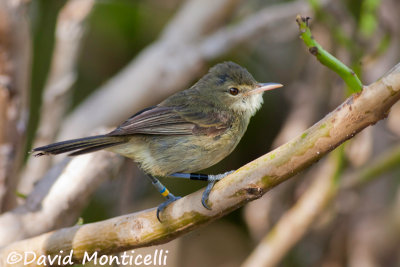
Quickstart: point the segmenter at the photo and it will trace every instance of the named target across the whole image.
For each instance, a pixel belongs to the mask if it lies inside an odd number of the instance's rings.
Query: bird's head
[[[261,106],[263,102],[263,92],[277,88],[282,87],[282,84],[272,83],[258,83],[246,69],[235,63],[231,62],[225,62],[216,65],[210,69],[208,73],[201,79],[200,79],[196,85],[197,90],[211,101],[216,105],[222,108],[227,109],[240,114],[245,114],[250,116],[254,115]]]

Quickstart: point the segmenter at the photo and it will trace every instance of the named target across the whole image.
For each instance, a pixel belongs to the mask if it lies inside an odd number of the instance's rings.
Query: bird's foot
[[[222,179],[230,174],[234,172],[235,171],[229,171],[222,174],[212,175],[208,175],[208,184],[204,192],[203,193],[201,202],[204,207],[209,210],[211,210],[211,206],[210,208],[207,203],[209,196],[210,193],[216,182]]]
[[[160,212],[161,212],[171,203],[181,198],[180,196],[175,196],[171,193],[169,193],[166,197],[167,200],[159,205],[157,209],[157,213],[156,213],[158,221],[161,222],[160,217],[159,218]]]

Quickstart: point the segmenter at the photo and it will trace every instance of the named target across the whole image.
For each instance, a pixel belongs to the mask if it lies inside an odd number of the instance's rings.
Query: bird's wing
[[[184,106],[179,107],[155,106],[143,110],[132,116],[113,131],[107,135],[115,136],[139,134],[166,135],[189,135],[193,134],[198,135],[204,134],[209,135],[214,135],[227,129],[230,124],[224,114],[209,112],[206,114],[200,110],[196,112]]]
[[[204,135],[215,136],[223,132],[231,127],[232,121],[232,117],[230,113],[226,111],[217,110],[212,108],[204,108],[204,105],[198,105],[199,107],[203,107],[203,109],[199,109],[195,110],[185,107],[177,108],[177,111],[180,115],[183,118],[196,124],[192,131],[194,135]]]

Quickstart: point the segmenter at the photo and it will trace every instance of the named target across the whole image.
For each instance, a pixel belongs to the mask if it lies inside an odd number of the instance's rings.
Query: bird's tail
[[[95,136],[83,138],[64,141],[55,143],[40,147],[34,148],[31,152],[39,152],[34,155],[39,156],[51,154],[59,154],[74,151],[74,152],[69,154],[69,156],[74,156],[83,154],[88,153],[127,142],[127,138],[119,136],[97,135],[99,136]]]

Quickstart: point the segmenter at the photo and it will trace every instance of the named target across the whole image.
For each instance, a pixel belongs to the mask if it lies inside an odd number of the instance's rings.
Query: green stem
[[[333,176],[333,181],[336,186],[339,186],[341,179],[343,173],[346,165],[345,149],[344,151],[345,145],[347,143],[344,143],[334,150],[334,152],[333,156],[335,159],[336,168],[334,173]]]
[[[373,162],[367,167],[360,171],[358,179],[360,184],[362,184],[373,180],[380,175],[387,172],[400,168],[400,145],[396,146],[389,151],[381,155]]]
[[[314,38],[308,25],[308,18],[302,17],[299,14],[296,18],[301,33],[301,37],[309,49],[310,53],[314,55],[321,63],[329,68],[338,74],[344,81],[353,93],[362,91],[363,86],[361,82],[358,77],[353,70],[348,67],[328,52],[322,48],[322,47]]]

